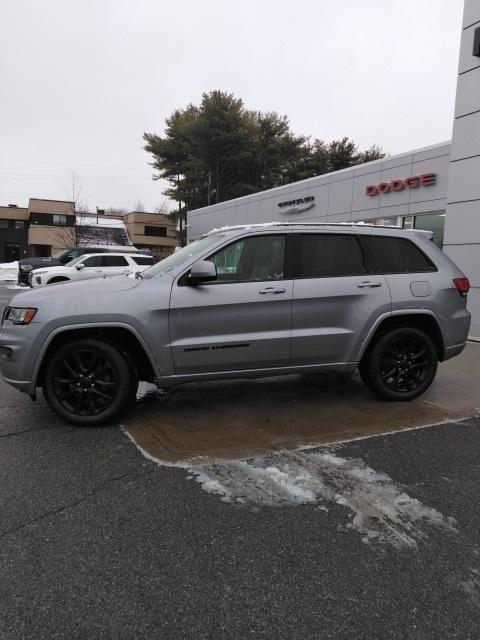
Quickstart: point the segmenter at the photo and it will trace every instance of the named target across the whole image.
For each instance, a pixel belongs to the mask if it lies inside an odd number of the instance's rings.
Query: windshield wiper
[[[140,272],[136,272],[135,274],[135,278],[137,279],[141,278],[139,279],[143,279],[143,277]]]

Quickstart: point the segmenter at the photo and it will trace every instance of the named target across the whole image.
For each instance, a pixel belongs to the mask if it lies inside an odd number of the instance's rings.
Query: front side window
[[[102,266],[102,256],[89,256],[91,257],[83,258],[82,260],[81,256],[77,261],[78,264],[83,263],[85,267],[89,268],[94,267],[98,267]]]
[[[295,276],[299,278],[316,278],[360,275],[365,273],[363,251],[356,237],[352,235],[340,234],[300,234],[297,243]]]
[[[271,235],[269,236],[255,236],[241,239],[227,246],[209,258],[216,265],[218,278],[216,282],[239,282],[278,280],[284,278],[285,246],[285,235]]]
[[[219,242],[224,236],[218,234],[209,236],[205,236],[198,240],[194,241],[181,249],[176,251],[148,269],[141,273],[144,279],[160,277],[165,273],[191,260],[205,251],[213,245]]]
[[[361,241],[365,243],[368,250],[368,263],[369,270],[373,273],[382,274],[405,273],[415,273],[436,271],[435,267],[431,262],[413,242],[404,238],[376,236],[364,236]]]

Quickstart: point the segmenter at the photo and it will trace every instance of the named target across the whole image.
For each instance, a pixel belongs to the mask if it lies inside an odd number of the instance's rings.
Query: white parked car
[[[90,253],[76,258],[65,265],[35,269],[29,273],[29,284],[33,287],[37,287],[55,283],[106,276],[135,274],[141,272],[154,264],[152,256],[142,254],[120,253]]]

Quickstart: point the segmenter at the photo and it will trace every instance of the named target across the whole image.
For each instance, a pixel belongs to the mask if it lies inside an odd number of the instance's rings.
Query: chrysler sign
[[[389,182],[384,182],[377,185],[372,185],[366,186],[365,193],[369,196],[374,196],[380,194],[384,194],[397,191],[401,191],[408,188],[409,189],[417,188],[423,186],[431,186],[436,184],[436,173],[428,173],[418,176],[414,176],[404,179],[396,179]]]
[[[282,213],[298,213],[309,209],[315,205],[314,196],[305,196],[305,197],[278,203],[278,207],[280,208]]]

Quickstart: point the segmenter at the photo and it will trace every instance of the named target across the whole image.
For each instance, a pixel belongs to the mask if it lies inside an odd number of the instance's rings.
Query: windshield
[[[174,268],[179,266],[200,254],[212,246],[218,243],[224,236],[215,234],[215,235],[204,237],[191,243],[162,260],[148,269],[142,272],[142,278],[147,279],[158,277]]]
[[[58,260],[59,260],[70,252],[72,250],[66,249],[56,253],[51,257]]]
[[[70,267],[71,267],[78,263],[81,263],[83,259],[85,259],[86,256],[84,255],[80,255],[82,256],[79,256],[66,263],[65,266]]]

